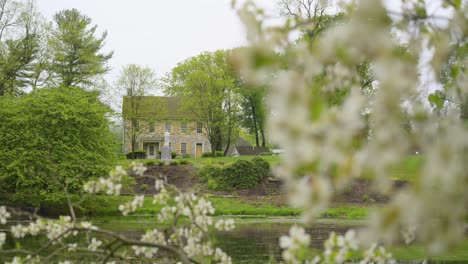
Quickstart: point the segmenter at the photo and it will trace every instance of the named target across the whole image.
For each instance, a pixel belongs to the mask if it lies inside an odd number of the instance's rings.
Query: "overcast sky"
[[[100,31],[107,30],[108,34],[105,49],[114,51],[114,55],[109,64],[113,71],[106,79],[112,83],[118,75],[122,66],[129,64],[137,64],[150,67],[156,72],[159,77],[172,69],[179,62],[205,51],[212,51],[237,47],[247,44],[244,28],[235,11],[231,9],[231,0],[88,0],[36,0],[40,11],[48,20],[52,20],[53,14],[64,9],[75,8],[89,16]],[[273,11],[275,7],[275,0],[256,0],[259,5]]]

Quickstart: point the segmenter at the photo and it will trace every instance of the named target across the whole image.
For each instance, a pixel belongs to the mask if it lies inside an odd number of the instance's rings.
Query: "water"
[[[291,223],[283,223],[279,222],[271,223],[252,222],[237,224],[235,232],[217,232],[214,236],[217,245],[232,257],[235,263],[266,263],[270,262],[274,263],[280,261],[281,250],[279,247],[279,236],[288,234]],[[306,228],[306,232],[311,235],[312,243],[312,248],[321,249],[324,241],[328,238],[330,232],[334,231],[339,234],[345,233],[349,226],[344,226],[331,223],[318,223],[309,228]]]
[[[226,232],[214,231],[210,234],[216,246],[221,248],[229,255],[233,258],[233,263],[249,264],[264,263],[279,263],[281,259],[281,250],[279,247],[279,236],[288,234],[291,225],[298,224],[298,219],[276,218],[266,218],[264,219],[238,219],[236,222],[236,229],[231,232]],[[148,229],[156,227],[157,224],[152,217],[131,216],[133,217],[115,217],[92,221],[97,225],[105,229],[118,230],[122,234],[134,238],[139,238]],[[306,232],[311,235],[312,242],[311,247],[318,250],[322,249],[324,242],[332,231],[338,234],[343,234],[350,228],[356,229],[363,225],[363,222],[357,221],[344,221],[324,220],[306,228]],[[32,238],[27,241],[33,248],[37,248],[47,240],[43,238]],[[442,261],[426,263],[447,263],[468,263],[468,261],[456,261],[452,262]],[[423,261],[406,261],[398,263],[405,263],[418,264]],[[468,256],[468,248],[461,251]],[[0,256],[0,262],[6,261]]]

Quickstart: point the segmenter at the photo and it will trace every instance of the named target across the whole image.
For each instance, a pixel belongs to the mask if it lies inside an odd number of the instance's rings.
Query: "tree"
[[[183,107],[194,114],[195,117],[202,121],[211,145],[213,156],[216,151],[227,151],[235,134],[238,121],[238,112],[239,110],[236,81],[231,69],[228,59],[230,51],[219,50],[211,53],[206,52],[179,63],[165,79],[167,93],[173,96],[180,96],[184,98],[185,105]]]
[[[17,96],[23,93],[23,89],[27,86],[37,84],[37,77],[42,72],[38,70],[43,58],[41,50],[45,34],[44,22],[42,16],[37,12],[36,7],[33,1],[25,2],[21,2],[9,0],[0,0],[0,96],[7,94]]]
[[[265,147],[266,143],[264,126],[266,119],[265,105],[266,87],[261,85],[259,86],[250,87],[245,84],[243,84],[239,90],[241,97],[241,101],[240,103],[242,111],[241,118],[242,125],[247,129],[250,134],[254,134],[257,148],[260,144],[259,140],[261,136],[261,147]]]
[[[2,155],[0,162],[0,180],[2,188],[12,193],[18,198],[23,196],[40,198],[36,200],[56,198],[63,194],[65,189],[69,192],[75,192],[81,189],[84,182],[95,177],[105,175],[116,162],[116,141],[109,128],[110,123],[106,116],[110,109],[99,101],[97,92],[87,92],[77,88],[67,87],[61,89],[53,88],[45,88],[34,91],[19,98],[5,97],[0,97],[0,151]]]
[[[92,83],[92,78],[110,71],[106,64],[108,60],[112,57],[113,53],[103,53],[102,50],[104,46],[107,32],[103,32],[100,37],[95,37],[97,26],[91,26],[92,19],[87,16],[82,14],[77,9],[68,9],[56,13],[54,17],[55,26],[50,39],[49,44],[53,52],[52,57],[51,71],[53,72],[53,79],[56,85],[68,87],[71,86],[85,86]]]
[[[117,81],[116,85],[120,90],[125,92],[125,93],[122,111],[122,118],[123,116],[125,134],[130,138],[131,148],[131,156],[134,160],[134,152],[137,148],[137,141],[140,134],[146,130],[144,124],[141,122],[143,117],[142,112],[143,108],[148,107],[143,104],[143,96],[147,95],[154,90],[157,84],[157,81],[155,77],[155,73],[149,68],[132,64],[130,65],[124,66]]]

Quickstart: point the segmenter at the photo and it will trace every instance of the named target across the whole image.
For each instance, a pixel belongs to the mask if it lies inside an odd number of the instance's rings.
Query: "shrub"
[[[202,155],[203,158],[209,157],[213,157],[212,152],[204,152]],[[216,151],[215,154],[216,157],[222,157],[224,156],[224,152],[220,151]]]
[[[220,177],[222,172],[222,168],[218,166],[212,165],[204,165],[200,170],[198,174],[199,178],[203,181],[207,182],[211,179],[216,179]]]
[[[162,166],[165,165],[165,162],[161,160],[160,159],[157,163],[158,166]]]
[[[168,164],[172,166],[177,166],[179,164],[178,161],[174,160],[173,160]]]
[[[177,153],[175,152],[171,152],[171,156],[173,160],[174,159],[177,157]]]
[[[267,177],[270,171],[270,164],[266,161],[263,159],[259,157],[254,157],[251,162],[254,164],[256,170],[257,170],[260,177],[262,179]]]
[[[146,184],[141,184],[140,189],[140,190],[144,192],[144,191],[148,190],[149,186]]]
[[[0,190],[14,193],[16,197],[22,194],[36,195],[35,203],[39,203],[43,199],[60,199],[60,195],[65,195],[65,185],[68,193],[81,191],[83,183],[92,178],[104,175],[118,162],[116,150],[117,142],[109,127],[110,123],[108,118],[109,108],[100,102],[98,92],[88,92],[79,88],[61,87],[60,89],[50,88],[39,89],[18,97],[0,97]]]
[[[134,153],[134,159],[146,159],[146,151],[144,150],[135,150]],[[126,154],[127,159],[131,159],[132,157],[132,152],[130,152]]]
[[[223,168],[220,181],[224,183],[228,186],[232,188],[244,189],[256,187],[260,181],[262,177],[259,173],[255,166],[252,162],[244,160],[238,160],[230,165]]]
[[[363,194],[362,196],[362,200],[363,202],[367,202],[369,199],[369,198],[368,194]]]
[[[180,157],[182,158],[191,158],[190,154],[185,154]]]
[[[187,160],[181,160],[180,159],[179,164],[183,165],[191,163]]]
[[[261,156],[271,156],[274,154],[271,152],[262,152],[258,155]]]
[[[150,161],[146,161],[145,164],[145,165],[150,166],[157,164],[156,163],[156,161],[152,160],[148,160]]]

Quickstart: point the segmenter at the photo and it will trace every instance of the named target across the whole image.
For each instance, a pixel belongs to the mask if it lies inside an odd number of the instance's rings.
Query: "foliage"
[[[262,152],[258,155],[263,156],[271,156],[274,154],[271,152]]]
[[[202,154],[202,158],[213,157],[213,153],[211,152],[205,152]],[[221,151],[216,151],[215,154],[216,157],[223,157],[224,155],[225,154]]]
[[[468,211],[466,205],[468,198],[466,190],[468,165],[464,160],[468,153],[468,128],[460,118],[463,108],[448,108],[443,115],[432,113],[420,87],[424,85],[421,70],[426,67],[437,73],[453,59],[453,70],[445,71],[451,84],[443,86],[444,95],[457,93],[467,95],[466,71],[457,66],[466,63],[466,58],[451,55],[452,45],[464,46],[467,40],[468,8],[466,1],[446,1],[437,8],[446,12],[442,24],[432,19],[439,14],[429,14],[425,1],[409,1],[404,3],[399,11],[390,11],[379,1],[363,0],[342,5],[344,23],[336,25],[332,30],[322,30],[319,37],[309,41],[291,41],[291,35],[298,31],[304,32],[316,27],[316,12],[304,12],[311,17],[287,20],[281,25],[269,26],[269,18],[251,2],[240,6],[239,11],[247,27],[252,47],[239,53],[239,70],[251,85],[261,85],[275,77],[269,86],[268,111],[272,113],[267,125],[270,139],[286,151],[278,176],[285,182],[291,204],[305,208],[304,219],[310,221],[329,206],[333,191],[340,191],[352,177],[367,177],[378,191],[391,193],[392,200],[385,208],[370,219],[369,229],[360,232],[367,247],[372,240],[388,243],[404,240],[408,243],[415,239],[424,244],[431,253],[442,252],[463,239],[462,231]],[[403,189],[389,190],[393,169],[404,161],[413,146],[417,146],[426,159],[416,170],[415,181]],[[335,255],[335,260],[320,254],[315,259],[307,258],[294,248],[284,245],[283,257],[289,264],[303,261],[344,263],[350,256]],[[406,36],[405,43],[406,53],[395,41],[395,30]],[[373,246],[363,262],[379,257],[383,262],[386,256],[377,256]],[[364,86],[367,80],[377,84],[370,94]],[[434,55],[425,62],[425,50],[431,50]],[[327,1],[291,1],[284,2],[322,3]],[[441,79],[430,80],[431,86],[441,84]],[[363,78],[362,73],[372,69],[373,74]],[[431,101],[436,105],[441,103],[432,95]],[[401,125],[410,123],[411,133]],[[278,60],[277,52],[285,55]]]
[[[142,159],[146,159],[147,154],[145,150],[135,150],[135,151],[127,153],[126,155],[127,159]],[[132,157],[133,155],[133,158]]]
[[[82,14],[76,9],[69,9],[60,11],[54,15],[54,26],[51,38],[49,40],[49,44],[52,51],[52,59],[51,70],[53,73],[54,82],[59,86],[79,86],[81,87],[92,84],[94,77],[107,73],[109,69],[106,65],[107,61],[112,57],[113,53],[102,53],[103,48],[107,34],[107,32],[102,33],[101,37],[95,37],[97,26],[91,26],[92,19],[87,16]]]
[[[180,165],[178,164],[180,163],[176,160],[173,160],[169,162],[169,165],[174,166]]]
[[[2,188],[20,196],[24,194],[37,196],[37,202],[45,198],[52,198],[64,192],[65,188],[70,192],[75,192],[81,189],[82,184],[91,178],[106,174],[110,167],[116,162],[117,156],[115,152],[115,140],[109,129],[109,121],[105,116],[110,110],[99,101],[97,92],[87,92],[72,87],[59,89],[52,88],[38,90],[19,98],[0,97],[0,151],[2,155],[0,162],[0,180]]]
[[[47,34],[42,15],[38,13],[35,2],[29,2],[6,0],[0,1],[0,96],[6,95],[17,96],[23,94],[26,88],[30,85],[34,89],[38,84],[42,70],[45,57],[43,50],[47,49],[43,47]]]
[[[134,155],[138,147],[138,138],[148,130],[147,117],[142,115],[144,108],[154,107],[146,104],[143,98],[154,90],[157,82],[155,77],[155,73],[149,68],[131,64],[123,67],[116,83],[117,88],[125,93],[122,104],[122,111],[123,125],[126,137],[130,142],[130,151],[132,159],[139,158]]]
[[[262,179],[266,178],[269,175],[270,171],[270,164],[266,161],[263,159],[259,157],[256,157],[251,160],[251,161],[255,167]]]
[[[200,179],[201,180],[206,182],[211,179],[216,179],[220,177],[221,175],[222,168],[218,166],[212,165],[204,165],[198,172],[198,176]]]
[[[262,178],[262,176],[256,166],[252,162],[244,160],[238,160],[232,164],[224,167],[221,172],[221,176],[218,181],[220,188],[223,188],[227,190],[234,189],[245,189],[257,187]]]
[[[190,58],[179,64],[165,78],[166,93],[173,96],[183,97],[183,110],[189,111],[194,114],[195,118],[201,121],[207,137],[210,142],[213,154],[217,151],[223,151],[223,146],[227,150],[234,141],[237,135],[238,113],[238,98],[235,92],[237,88],[230,64],[228,60],[231,52],[222,50],[218,50],[214,52],[206,52]]]

